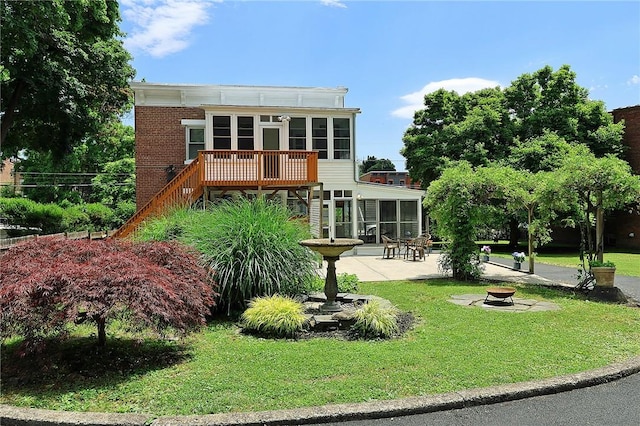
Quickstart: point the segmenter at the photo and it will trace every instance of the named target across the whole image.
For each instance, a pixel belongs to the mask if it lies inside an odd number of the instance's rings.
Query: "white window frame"
[[[188,164],[194,160],[189,158],[190,132],[190,130],[195,129],[202,129],[204,132],[204,147],[203,149],[207,150],[207,143],[206,120],[184,119],[180,122],[185,128],[185,159],[184,164]]]

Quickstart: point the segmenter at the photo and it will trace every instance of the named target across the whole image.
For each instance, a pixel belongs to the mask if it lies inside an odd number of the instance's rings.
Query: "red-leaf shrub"
[[[181,333],[192,331],[204,325],[216,294],[194,252],[179,244],[163,242],[133,243],[110,239],[97,241],[42,238],[13,247],[0,257],[0,312],[1,336],[5,338],[14,335],[23,336],[28,343],[39,339],[63,334],[66,324],[80,318],[94,321],[98,328],[98,344],[106,344],[105,323],[124,311],[135,326],[148,327],[159,332],[170,327]]]

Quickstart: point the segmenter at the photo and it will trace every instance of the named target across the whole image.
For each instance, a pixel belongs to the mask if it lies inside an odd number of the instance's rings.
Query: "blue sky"
[[[133,55],[138,80],[159,83],[175,83],[347,87],[346,106],[360,108],[356,129],[357,154],[360,161],[368,155],[391,159],[399,170],[404,170],[404,160],[400,153],[403,133],[411,123],[413,112],[421,107],[424,94],[442,88],[462,93],[486,87],[507,86],[518,77],[549,65],[555,70],[567,63],[577,75],[578,84],[590,90],[590,98],[604,101],[608,110],[640,104],[640,2],[550,1],[522,2],[518,1],[469,2],[455,1],[223,1],[177,0],[120,0],[125,46]]]

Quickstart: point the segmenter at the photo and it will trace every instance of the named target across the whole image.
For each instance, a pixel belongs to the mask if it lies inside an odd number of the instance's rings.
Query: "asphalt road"
[[[324,426],[446,426],[485,426],[506,425],[529,426],[640,426],[640,373],[631,376],[601,385],[549,395],[528,398],[520,400],[453,410],[401,417],[332,423],[323,423]]]

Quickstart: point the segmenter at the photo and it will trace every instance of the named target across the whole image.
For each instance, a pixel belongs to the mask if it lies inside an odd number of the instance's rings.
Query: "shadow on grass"
[[[143,341],[128,339],[109,339],[105,347],[97,347],[95,338],[83,337],[60,341],[48,340],[42,350],[20,357],[21,341],[15,342],[2,346],[0,371],[1,370],[3,393],[29,394],[31,390],[40,395],[45,388],[49,394],[63,393],[90,388],[106,387],[129,380],[131,376],[143,374],[147,372],[162,369],[188,360],[190,356],[185,345],[173,341],[153,340]]]

